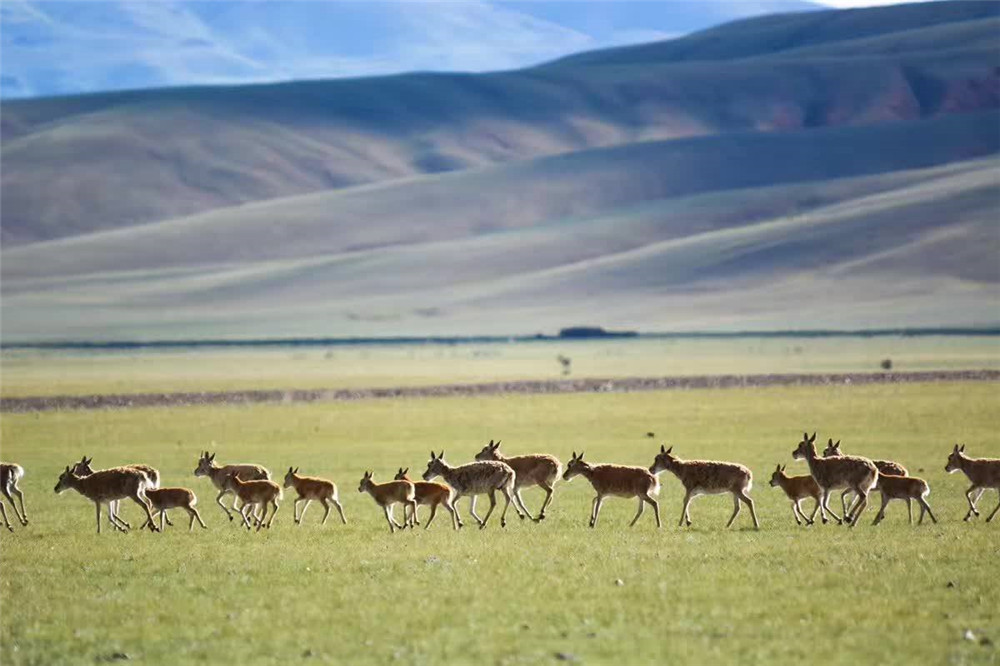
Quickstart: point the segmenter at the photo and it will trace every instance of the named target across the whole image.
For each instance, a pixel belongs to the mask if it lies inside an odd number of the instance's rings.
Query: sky
[[[171,0],[1,0],[0,5],[0,98],[11,98],[191,84],[231,84],[302,79],[368,76],[410,71],[494,71],[529,66],[580,51],[667,39],[723,22],[766,13],[810,10],[824,5],[844,7],[895,3],[890,0],[477,0],[372,2],[368,1],[255,2]]]

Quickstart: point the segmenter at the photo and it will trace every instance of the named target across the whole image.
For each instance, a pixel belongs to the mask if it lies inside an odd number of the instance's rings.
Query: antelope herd
[[[732,494],[734,508],[726,527],[731,527],[745,503],[757,530],[760,526],[751,492],[753,475],[748,467],[730,462],[681,459],[662,444],[650,467],[590,463],[574,451],[563,473],[560,461],[548,453],[507,457],[500,452],[500,442],[490,441],[470,462],[455,466],[445,461],[444,452],[431,452],[422,481],[413,482],[401,466],[392,481],[376,483],[373,471],[366,471],[357,490],[369,494],[382,509],[391,532],[419,525],[418,506],[430,506],[429,528],[440,505],[450,514],[455,531],[463,526],[456,504],[459,498],[469,496],[469,511],[481,529],[486,527],[496,507],[498,491],[505,499],[499,522],[504,526],[510,504],[520,518],[540,522],[551,503],[557,478],[568,481],[583,475],[595,490],[588,526],[596,527],[604,500],[610,496],[638,499],[637,511],[629,526],[641,519],[647,504],[653,509],[657,526],[661,526],[659,507],[660,473],[670,471],[685,489],[679,526],[691,526],[690,503],[697,495]],[[816,433],[804,435],[791,457],[806,461],[810,475],[787,476],[784,465],[777,465],[770,479],[771,487],[780,487],[791,501],[796,524],[813,525],[817,511],[825,524],[829,516],[839,524],[857,525],[873,491],[881,495],[881,505],[872,524],[881,522],[892,499],[906,501],[911,525],[913,500],[920,506],[919,524],[925,515],[938,522],[927,500],[929,485],[896,462],[844,454],[832,438],[820,456],[816,448]],[[208,478],[218,491],[216,502],[232,522],[237,514],[246,530],[270,528],[283,498],[282,488],[294,488],[293,522],[300,525],[312,500],[324,506],[323,525],[335,507],[344,525],[347,521],[334,482],[299,474],[299,467],[289,467],[282,486],[272,480],[268,469],[254,464],[217,465],[214,454],[204,451],[193,475]],[[101,530],[101,506],[107,504],[107,518],[113,529],[125,532],[132,526],[119,515],[119,501],[129,498],[143,509],[145,521],[140,528],[156,532],[171,524],[166,511],[180,508],[189,514],[189,531],[197,524],[207,527],[198,511],[195,493],[186,487],[160,487],[160,473],[149,465],[129,464],[96,471],[91,466],[92,458],[84,457],[60,473],[55,493],[73,489],[94,503],[98,534]],[[964,446],[955,445],[947,460],[945,472],[963,472],[972,484],[965,493],[969,507],[963,521],[980,516],[976,504],[988,488],[1000,491],[1000,459],[967,457]],[[18,464],[0,463],[0,489],[22,526],[28,526],[23,494],[18,485],[26,471]],[[537,485],[546,493],[537,517],[531,516],[520,489]],[[491,505],[483,519],[475,511],[478,495],[487,495]],[[841,488],[841,516],[829,507],[830,493]],[[808,518],[800,503],[810,497],[816,502]],[[0,514],[8,530],[14,532],[1,499]],[[403,504],[403,524],[395,520],[394,505]],[[234,495],[232,510],[221,501],[229,493]],[[985,520],[990,523],[1000,510],[1000,502]]]

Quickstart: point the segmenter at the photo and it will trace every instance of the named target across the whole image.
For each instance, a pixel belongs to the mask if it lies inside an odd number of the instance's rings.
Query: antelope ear
[[[584,453],[582,450],[581,452],[578,459],[582,461],[584,457]]]
[[[65,471],[65,473],[69,473],[70,471],[70,467],[68,466],[66,466]]]
[[[494,450],[498,449],[500,447],[501,441],[502,440],[497,440],[494,446],[493,445]]]
[[[672,445],[671,447],[667,449],[666,453],[669,454],[672,452]]]
[[[784,472],[787,466],[788,465],[785,465],[781,466],[781,471]]]
[[[216,453],[212,453],[210,457],[209,458],[210,461],[214,461],[215,457],[216,457]]]
[[[777,465],[776,466],[776,472],[780,472],[781,470],[781,465],[779,464]]]
[[[964,443],[959,450],[960,452],[964,452],[965,448],[965,447]]]
[[[488,444],[487,446],[492,447],[493,447],[494,443],[494,441],[495,440],[491,439]]]
[[[811,444],[813,442],[815,442],[817,433],[815,432],[814,432],[811,437],[810,440]]]
[[[660,449],[661,454],[666,452],[665,447],[662,443]]]
[[[431,460],[435,460],[436,458],[436,456],[433,450],[432,450],[430,454],[430,458]]]
[[[834,446],[839,449],[841,442],[841,440],[837,440],[837,441]]]
[[[442,449],[438,456],[439,459],[443,459],[445,453]]]
[[[402,470],[402,471],[404,475],[408,473],[409,468],[408,467]]]
[[[293,473],[293,468],[291,465],[288,469],[288,473]]]

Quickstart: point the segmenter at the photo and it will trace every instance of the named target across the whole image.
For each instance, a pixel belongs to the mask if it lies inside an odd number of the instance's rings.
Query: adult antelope
[[[501,516],[501,527],[506,525],[506,512],[511,503],[515,479],[515,471],[505,463],[494,461],[477,461],[454,467],[449,465],[444,458],[444,451],[437,455],[431,452],[427,468],[422,477],[426,482],[440,475],[454,491],[452,499],[453,507],[460,497],[470,496],[470,513],[479,524],[481,530],[485,528],[494,510],[496,503],[495,493],[499,489],[505,498],[505,503]],[[475,511],[476,499],[478,494],[488,494],[490,501],[490,507],[485,517],[481,520]],[[520,514],[520,510],[515,503],[515,510]]]
[[[381,483],[373,482],[373,471],[366,471],[359,484],[359,493],[367,493],[371,495],[374,501],[383,509],[385,517],[389,525],[391,533],[398,529],[402,530],[406,526],[413,527],[416,514],[416,508],[415,491],[413,483],[407,480],[397,480]],[[397,523],[393,515],[393,508],[396,503],[403,503],[404,525]],[[407,518],[407,506],[411,509]]]
[[[160,474],[158,470],[148,465],[142,464],[127,464],[114,467],[108,469],[135,469],[145,473],[150,482],[146,489],[157,489],[160,485]],[[79,462],[75,463],[71,469],[78,477],[90,476],[95,471],[92,467],[93,456],[88,458],[85,454]],[[109,508],[119,522],[127,527],[132,527],[129,523],[121,518],[119,512],[120,501],[116,500],[110,503]],[[172,525],[168,518],[166,518],[167,525]]]
[[[1000,459],[990,458],[972,458],[964,454],[965,444],[960,447],[956,444],[946,463],[945,471],[952,473],[961,470],[973,484],[965,493],[969,504],[969,510],[963,520],[968,521],[974,516],[980,515],[976,508],[976,504],[986,489],[993,488],[998,490],[998,496],[1000,496]],[[1000,501],[987,519],[990,523],[1000,510]],[[975,498],[971,495],[978,490]]]
[[[598,464],[592,465],[584,460],[584,452],[578,455],[574,451],[563,475],[563,479],[568,482],[577,475],[584,476],[591,484],[596,494],[592,504],[592,509],[589,524],[591,528],[595,527],[605,498],[609,496],[628,498],[638,498],[638,511],[629,526],[634,526],[643,513],[647,502],[653,507],[657,526],[661,527],[658,503],[655,497],[659,494],[660,486],[658,478],[647,469],[640,467],[609,464]]]
[[[417,506],[422,505],[427,505],[431,507],[431,514],[423,529],[427,529],[434,518],[439,505],[444,506],[451,516],[453,528],[457,530],[461,527],[461,520],[452,503],[452,492],[450,486],[440,483],[419,481],[414,483],[407,475],[408,469],[399,468],[393,480],[412,482],[414,486],[414,497]],[[413,524],[420,525],[418,517],[413,515]],[[406,517],[406,509],[404,505],[404,520]]]
[[[22,491],[18,488],[18,482],[24,477],[24,470],[20,465],[13,463],[0,463],[0,491],[9,502],[22,526],[28,526]],[[0,513],[8,530],[13,531],[3,504],[0,500]],[[20,502],[20,511],[14,501],[15,495]]]
[[[827,511],[839,524],[843,520],[827,506],[832,489],[846,487],[853,489],[858,495],[858,500],[851,509],[852,513],[843,517],[852,527],[868,505],[868,496],[877,483],[878,472],[876,467],[869,459],[857,456],[823,457],[818,456],[815,445],[816,433],[811,436],[804,432],[803,439],[793,453],[793,458],[806,460],[811,474],[822,489],[822,498],[820,506],[820,513],[823,524],[827,523]]]
[[[731,527],[741,509],[741,502],[747,504],[750,510],[755,529],[760,529],[754,503],[748,494],[752,487],[752,472],[741,464],[725,462],[698,460],[682,460],[672,454],[672,446],[668,449],[662,445],[649,471],[655,475],[663,471],[669,471],[680,480],[685,489],[680,526],[690,526],[689,504],[697,495],[730,493],[733,497],[734,510],[725,527]]]
[[[222,498],[233,491],[227,484],[227,479],[234,474],[238,474],[241,479],[245,481],[270,479],[270,472],[262,466],[251,464],[233,464],[222,466],[218,466],[214,463],[216,454],[205,451],[201,456],[194,472],[194,476],[207,476],[219,491],[215,501],[224,511],[231,522],[235,518],[230,511],[222,502]],[[237,509],[238,496],[234,492],[233,511],[242,515],[242,511]]]
[[[513,498],[523,514],[519,513],[519,517],[531,516],[521,495],[521,488],[537,486],[543,489],[546,495],[537,518],[531,518],[536,522],[545,519],[545,511],[551,502],[555,483],[561,473],[561,462],[555,457],[548,454],[532,454],[508,457],[502,454],[499,449],[501,442],[491,440],[474,458],[480,461],[497,461],[509,465],[515,473]]]
[[[95,503],[98,535],[101,530],[101,503],[109,503],[108,515],[109,521],[114,528],[124,532],[128,530],[127,526],[120,523],[109,507],[111,501],[129,498],[142,507],[146,514],[148,527],[152,531],[158,531],[154,523],[145,491],[150,482],[146,474],[139,470],[127,468],[118,468],[99,471],[85,477],[77,476],[68,465],[59,478],[54,490],[58,494],[70,489],[75,490]]]
[[[876,467],[880,475],[909,476],[908,470],[902,465],[893,461],[872,459],[872,462]],[[839,457],[843,455],[840,445],[840,439],[835,444],[831,437],[826,447],[823,452],[823,457]],[[841,495],[842,509],[845,515],[848,513],[848,505],[846,501],[847,496],[853,494],[853,489],[847,487]],[[878,482],[874,490],[880,490]],[[851,505],[852,507],[856,499],[852,499]]]
[[[320,502],[326,511],[320,524],[325,525],[331,510],[331,504],[336,507],[343,524],[347,523],[342,506],[339,501],[337,487],[333,482],[322,478],[298,475],[299,468],[289,467],[284,479],[283,488],[294,487],[298,496],[293,504],[293,522],[300,525],[311,501],[316,500]],[[300,501],[306,501],[300,515],[297,507]]]

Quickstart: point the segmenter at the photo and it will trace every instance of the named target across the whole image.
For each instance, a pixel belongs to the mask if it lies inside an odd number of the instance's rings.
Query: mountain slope
[[[227,338],[278,336],[521,333],[583,323],[636,327],[646,330],[716,330],[958,325],[996,325],[1000,277],[996,259],[1000,244],[995,224],[1000,176],[995,157],[934,168],[858,178],[716,192],[652,201],[590,218],[538,226],[515,233],[496,233],[354,251],[212,265],[187,264],[156,270],[78,273],[68,277],[4,277],[2,311],[5,340]],[[66,254],[53,242],[50,265]]]
[[[772,134],[753,133],[645,143],[573,153],[492,168],[334,191],[208,212],[187,218],[10,249],[4,252],[2,269],[4,284],[24,278],[283,259],[523,231],[562,220],[590,217],[639,203],[707,192],[734,190],[921,168],[995,153],[1000,150],[999,115],[994,111],[913,122]],[[753,168],[748,168],[747,156],[754,156]],[[576,230],[567,223],[567,234]]]
[[[485,75],[415,75],[260,86],[197,88],[107,94],[3,103],[2,112],[2,241],[9,246],[167,219],[236,204],[609,146],[698,135],[889,122],[1000,108],[1000,43],[988,36],[997,29],[997,2],[953,2],[856,12],[822,12],[751,19],[683,39],[630,50],[604,52],[529,70]]]

